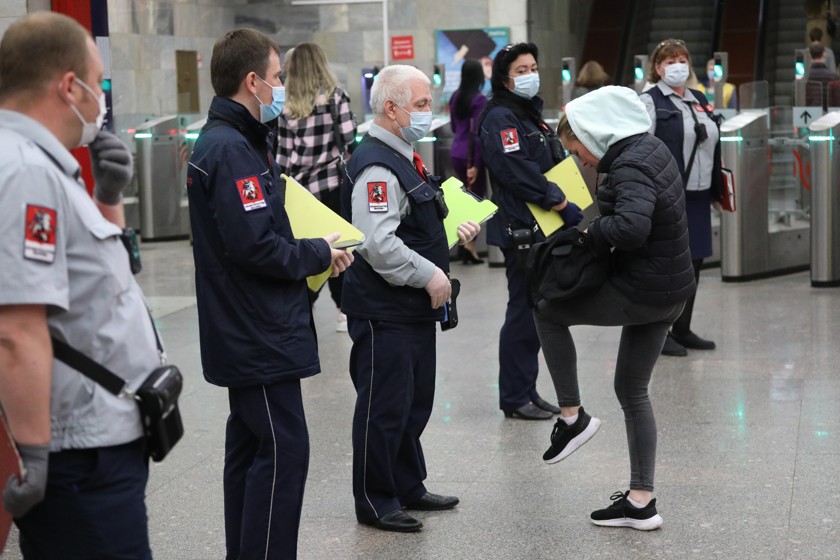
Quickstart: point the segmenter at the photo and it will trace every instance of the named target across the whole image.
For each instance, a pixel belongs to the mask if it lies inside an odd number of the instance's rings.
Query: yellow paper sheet
[[[593,200],[576,164],[572,157],[568,157],[544,174],[548,180],[557,185],[563,192],[569,201],[575,203],[583,210],[592,204]],[[546,210],[533,203],[527,203],[528,208],[534,216],[540,228],[545,236],[549,236],[560,228],[564,223],[558,212],[551,210]]]
[[[463,183],[454,177],[450,177],[441,185],[444,195],[444,199],[449,210],[448,216],[443,220],[447,237],[447,241],[450,248],[458,243],[457,229],[459,225],[470,220],[480,224],[484,222],[494,215],[498,209],[494,203],[488,200],[481,200],[463,189]]]
[[[341,236],[338,243],[354,240],[360,243],[364,238],[364,234],[325,205],[294,179],[285,175],[281,175],[286,181],[285,209],[290,221],[292,232],[295,238],[299,239],[312,238],[322,238],[334,232],[340,232]],[[328,279],[332,271],[332,265],[327,270],[317,275],[306,278],[310,290],[318,291]]]

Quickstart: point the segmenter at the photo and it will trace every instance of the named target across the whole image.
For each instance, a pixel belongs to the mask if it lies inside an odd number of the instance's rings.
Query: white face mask
[[[512,92],[517,95],[526,99],[530,99],[537,95],[540,87],[540,78],[538,72],[533,72],[533,73],[512,77],[508,76],[514,81],[514,88]]]
[[[663,79],[665,83],[672,87],[683,87],[686,83],[690,73],[688,65],[684,63],[674,63],[665,67]]]
[[[83,126],[81,135],[78,146],[83,146],[88,144],[95,139],[102,127],[107,110],[104,91],[98,96],[99,110],[98,114],[94,122],[90,123],[85,120],[81,113],[75,105],[70,104],[70,108],[81,122]],[[92,96],[96,97],[95,92],[88,85],[78,78],[74,80],[85,89]]]

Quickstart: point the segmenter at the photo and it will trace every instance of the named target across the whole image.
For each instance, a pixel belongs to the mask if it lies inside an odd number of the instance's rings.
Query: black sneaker
[[[611,496],[612,503],[609,507],[592,512],[590,517],[594,524],[607,527],[627,527],[647,531],[657,529],[662,526],[663,520],[655,508],[656,499],[652,499],[645,508],[635,508],[627,499],[629,491],[624,493],[616,492]]]
[[[578,411],[578,420],[569,427],[561,417],[557,419],[550,438],[552,444],[542,457],[547,464],[554,464],[564,459],[590,439],[598,430],[600,426],[600,420],[592,417],[585,413],[584,408],[580,407]]]

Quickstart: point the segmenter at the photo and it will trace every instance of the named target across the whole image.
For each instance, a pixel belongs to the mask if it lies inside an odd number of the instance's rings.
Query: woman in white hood
[[[570,300],[539,303],[535,311],[536,324],[562,412],[551,435],[551,446],[542,457],[548,463],[555,463],[567,457],[596,433],[601,421],[588,415],[580,404],[575,345],[568,328],[573,325],[623,326],[615,368],[615,391],[625,415],[631,469],[629,490],[612,494],[613,505],[590,514],[596,525],[652,530],[662,525],[653,496],[657,430],[648,391],[651,374],[671,325],[680,314],[695,285],[688,240],[683,189],[678,167],[666,145],[648,133],[650,117],[636,94],[626,87],[606,86],[569,102],[557,130],[565,148],[586,166],[597,168],[600,180],[596,191],[600,215],[590,223],[584,237],[591,251],[610,257],[611,269],[610,279],[601,287]]]

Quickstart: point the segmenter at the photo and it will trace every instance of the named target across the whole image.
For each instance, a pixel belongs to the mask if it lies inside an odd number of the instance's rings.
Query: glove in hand
[[[95,182],[94,193],[95,198],[106,205],[115,205],[119,203],[124,189],[130,181],[133,175],[133,158],[128,148],[120,139],[110,132],[103,130],[98,133],[94,141],[89,144],[92,161],[92,169]]]
[[[563,229],[574,227],[578,225],[583,219],[583,214],[581,210],[577,205],[568,200],[567,204],[559,213],[564,222]]]
[[[20,518],[32,508],[43,500],[46,493],[49,452],[49,445],[35,446],[17,445],[25,470],[23,483],[14,474],[9,478],[3,493],[3,502],[6,510],[15,518]]]

